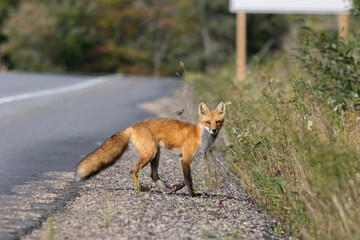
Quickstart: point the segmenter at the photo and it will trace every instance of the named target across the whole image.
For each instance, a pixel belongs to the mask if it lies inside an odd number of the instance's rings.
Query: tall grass
[[[360,114],[353,109],[336,113],[312,93],[310,79],[299,74],[297,69],[291,66],[292,59],[279,58],[267,62],[259,69],[253,69],[245,81],[235,84],[231,81],[234,71],[233,67],[225,67],[212,76],[188,73],[185,79],[191,82],[200,100],[215,101],[222,99],[228,103],[225,128],[226,156],[229,166],[244,183],[246,188],[259,204],[266,206],[270,211],[287,223],[287,229],[296,237],[308,239],[360,239]],[[278,69],[292,69],[293,73],[279,74]]]

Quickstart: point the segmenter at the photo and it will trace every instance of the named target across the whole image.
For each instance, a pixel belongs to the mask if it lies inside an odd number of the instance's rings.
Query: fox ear
[[[210,111],[208,106],[207,106],[205,102],[201,101],[203,102],[200,102],[198,109],[199,116],[200,115],[204,115],[208,114],[209,110]]]
[[[216,108],[215,108],[219,115],[220,114],[225,114],[225,112],[226,108],[224,103],[222,100],[217,106]]]

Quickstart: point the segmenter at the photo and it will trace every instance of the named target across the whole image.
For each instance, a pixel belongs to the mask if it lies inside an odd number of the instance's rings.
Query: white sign
[[[295,13],[314,14],[319,13],[323,14],[338,13],[342,13],[346,12],[351,8],[351,4],[350,0],[229,0],[230,8],[230,12],[237,13],[235,12],[258,13]]]

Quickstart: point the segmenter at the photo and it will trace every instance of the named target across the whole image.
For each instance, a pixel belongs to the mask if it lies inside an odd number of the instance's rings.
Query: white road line
[[[104,77],[100,77],[80,83],[62,87],[32,92],[15,95],[6,97],[0,98],[0,104],[23,100],[33,98],[52,95],[69,92],[78,90],[93,86],[104,82],[108,80]]]

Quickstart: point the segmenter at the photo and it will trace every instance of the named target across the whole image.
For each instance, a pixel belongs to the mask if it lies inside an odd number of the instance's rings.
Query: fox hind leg
[[[155,183],[158,186],[163,190],[167,192],[169,192],[172,190],[159,178],[158,174],[158,170],[160,154],[160,147],[158,144],[157,149],[157,151],[154,158],[152,159],[150,163],[151,165],[151,175],[150,175],[152,179]]]
[[[139,157],[141,158],[139,160],[130,172],[130,176],[135,185],[136,185],[138,181],[138,177],[140,169],[146,166],[150,161],[150,159],[148,158]],[[141,189],[145,189],[144,188],[140,186]]]
[[[139,170],[146,166],[156,155],[156,147],[153,148],[155,149],[146,149],[149,151],[139,151],[135,145],[135,149],[137,149],[140,155],[139,161],[137,162],[130,172],[130,176],[135,185],[138,181]]]
[[[138,180],[138,173],[140,169],[144,167],[150,162],[151,164],[151,177],[158,187],[159,186],[163,191],[169,192],[170,190],[163,181],[159,178],[158,173],[158,169],[160,153],[160,146],[156,142],[151,140],[151,135],[146,132],[142,132],[142,134],[133,134],[132,139],[133,145],[140,155],[140,159],[139,160],[134,167],[130,172],[130,175],[135,185]],[[141,144],[145,142],[147,144]]]
[[[156,156],[157,152],[157,145],[155,141],[153,141],[151,133],[149,131],[145,131],[145,129],[140,130],[138,131],[134,131],[131,136],[132,142],[134,147],[139,154],[140,156],[139,160],[135,165],[130,172],[130,175],[135,185],[138,181],[138,175],[140,168],[144,167]]]

